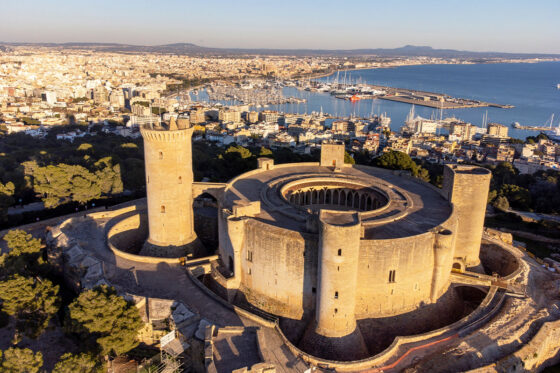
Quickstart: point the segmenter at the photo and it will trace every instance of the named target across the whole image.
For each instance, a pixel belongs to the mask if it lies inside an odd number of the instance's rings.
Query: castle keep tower
[[[453,205],[458,220],[457,229],[457,233],[454,258],[462,261],[465,267],[472,267],[480,264],[479,254],[486,208],[491,177],[491,172],[485,168],[469,165],[447,165],[444,170],[443,193]]]
[[[193,131],[185,120],[179,119],[178,125],[173,117],[168,128],[145,126],[141,127],[141,131],[144,141],[144,147],[149,229],[148,243],[143,250],[145,255],[178,257],[186,254],[186,246],[196,240],[196,235],[194,231],[192,185],[193,180],[191,139]]]
[[[317,336],[313,338],[316,345],[333,356],[339,356],[342,350],[348,355],[348,346],[352,346],[352,355],[357,358],[367,356],[367,349],[360,331],[357,327],[355,314],[361,232],[362,230],[360,218],[356,212],[342,212],[321,210],[319,214],[318,290],[316,305],[316,319],[315,332]]]

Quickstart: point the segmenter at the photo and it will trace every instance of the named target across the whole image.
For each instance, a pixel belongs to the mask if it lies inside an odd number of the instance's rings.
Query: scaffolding
[[[177,337],[177,332],[174,330],[169,333],[160,339],[160,346],[159,363],[143,367],[139,372],[144,373],[179,373],[186,372],[190,366],[189,362],[185,360],[183,353],[191,346]]]

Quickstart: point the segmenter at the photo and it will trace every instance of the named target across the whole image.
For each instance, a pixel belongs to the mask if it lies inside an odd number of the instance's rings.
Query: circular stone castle
[[[173,120],[168,124],[141,127],[145,145],[147,197],[112,209],[69,218],[53,229],[51,244],[59,248],[71,280],[86,287],[108,280],[128,295],[168,294],[181,301],[200,318],[200,325],[213,324],[195,334],[204,339],[204,362],[207,372],[258,372],[291,371],[303,373],[312,366],[321,371],[358,372],[396,372],[408,367],[417,372],[455,371],[490,372],[531,371],[560,361],[560,264],[548,258],[543,262],[512,245],[512,236],[483,226],[491,172],[483,168],[465,165],[445,165],[441,190],[404,172],[344,164],[344,145],[332,142],[322,143],[320,162],[275,165],[272,159],[258,158],[258,167],[225,183],[194,182],[192,171],[191,128],[187,120]],[[183,337],[194,343],[190,324],[178,328]],[[81,252],[88,252],[88,259],[82,259]]]
[[[487,169],[470,166],[452,166],[446,168],[443,190],[397,172],[369,167],[344,164],[344,144],[323,143],[320,163],[307,163],[274,165],[272,160],[260,158],[258,169],[241,175],[228,183],[224,190],[219,209],[219,252],[221,267],[214,271],[214,278],[225,291],[230,302],[241,294],[249,304],[271,314],[292,320],[310,319],[299,344],[305,351],[337,360],[349,360],[367,357],[368,352],[356,320],[392,316],[414,311],[422,305],[436,303],[449,288],[451,271],[480,266],[479,254],[487,196],[491,174]]]
[[[238,176],[226,184],[193,185],[191,146],[192,129],[185,122],[172,120],[168,127],[142,127],[141,132],[145,142],[146,174],[149,235],[140,254],[162,257],[184,256],[195,252],[199,244],[194,230],[193,193],[212,190],[217,202],[218,259],[212,267],[207,285],[231,303],[241,304],[298,325],[298,347],[310,354],[336,360],[353,360],[366,358],[370,355],[357,321],[402,315],[439,301],[449,291],[451,272],[482,267],[479,256],[486,202],[491,174],[487,169],[473,166],[453,165],[445,167],[443,188],[439,189],[401,172],[344,163],[344,144],[322,143],[320,162],[275,165],[272,159],[259,158],[257,169]]]

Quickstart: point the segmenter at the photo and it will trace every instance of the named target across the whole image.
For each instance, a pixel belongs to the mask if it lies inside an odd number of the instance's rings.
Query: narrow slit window
[[[389,275],[389,283],[394,283],[395,281],[396,270],[390,270]]]
[[[159,158],[160,160],[163,159],[163,152],[160,151],[159,154]]]
[[[161,207],[161,213],[165,213],[165,207],[163,204]]]
[[[180,175],[178,178],[178,183],[181,184],[182,184],[182,178]]]
[[[335,291],[335,295],[334,298],[337,299],[338,299],[338,294],[339,296],[338,291]]]
[[[338,256],[341,256],[342,254],[342,249],[338,249]]]
[[[252,262],[253,260],[253,255],[252,251],[247,251],[247,260],[248,262]]]

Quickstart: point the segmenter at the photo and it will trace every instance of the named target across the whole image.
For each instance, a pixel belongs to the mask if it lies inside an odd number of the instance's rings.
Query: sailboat
[[[552,114],[550,120],[550,129],[546,131],[546,136],[547,134],[548,138],[554,141],[560,141],[560,120],[558,126],[554,128],[552,128],[554,118],[554,114]]]
[[[413,104],[405,120],[405,124],[407,124],[408,125],[413,123],[415,118],[415,105]]]

